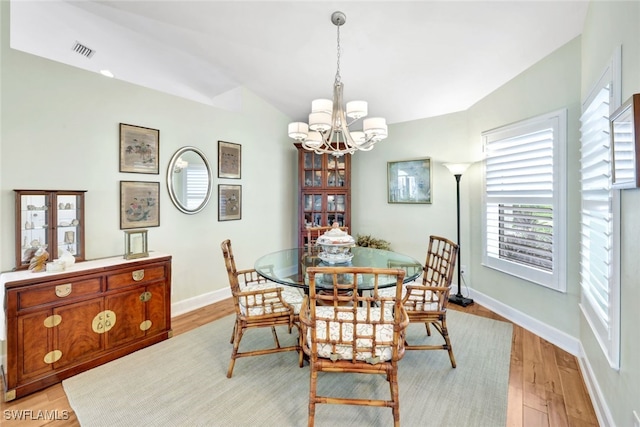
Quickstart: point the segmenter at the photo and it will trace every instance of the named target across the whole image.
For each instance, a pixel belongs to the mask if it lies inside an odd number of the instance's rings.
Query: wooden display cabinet
[[[152,254],[146,259],[127,260],[117,257],[82,262],[60,273],[19,271],[0,274],[0,296],[5,292],[7,363],[3,373],[4,400],[9,401],[49,386],[71,376],[168,338],[171,327],[171,256],[164,254]]]
[[[338,158],[330,154],[320,154],[304,149],[300,143],[295,143],[298,153],[298,177],[299,181],[298,216],[299,229],[298,246],[305,248],[307,236],[306,228],[312,226],[328,226],[336,222],[341,226],[348,226],[351,232],[351,155],[347,154]]]
[[[28,268],[31,259],[39,247],[45,245],[51,261],[58,259],[65,249],[75,257],[76,261],[83,261],[85,258],[84,191],[30,190],[14,190],[16,198],[15,205],[15,215],[16,221],[15,242],[16,266],[17,270]]]

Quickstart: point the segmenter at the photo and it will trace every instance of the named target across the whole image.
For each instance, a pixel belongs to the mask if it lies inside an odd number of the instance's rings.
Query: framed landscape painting
[[[432,203],[431,172],[431,158],[422,158],[413,160],[388,162],[388,203],[403,203],[426,204]]]

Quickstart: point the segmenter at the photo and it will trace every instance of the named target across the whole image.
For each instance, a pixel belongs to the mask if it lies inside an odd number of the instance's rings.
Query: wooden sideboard
[[[62,273],[34,273],[27,271],[5,273],[0,276],[6,317],[7,365],[3,372],[4,400],[9,401],[49,386],[81,372],[171,337],[171,255],[151,253],[148,258],[129,260],[118,257],[76,263]]]

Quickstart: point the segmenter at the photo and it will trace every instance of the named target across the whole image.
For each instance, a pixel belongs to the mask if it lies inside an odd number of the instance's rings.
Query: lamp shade
[[[288,125],[288,133],[289,137],[297,140],[301,140],[307,137],[308,131],[308,124],[301,122],[293,122]]]
[[[353,141],[358,147],[366,142],[366,138],[364,132],[360,131],[355,131],[350,133]]]
[[[322,137],[320,133],[315,131],[311,131],[308,135],[305,140],[305,144],[310,147],[314,148],[319,147],[321,146],[323,141]]]
[[[346,115],[351,118],[358,119],[367,116],[368,112],[368,105],[366,101],[351,101],[346,104]]]
[[[333,106],[333,101],[328,99],[317,99],[312,101],[312,106],[311,113],[327,113],[330,115],[332,114]]]
[[[309,113],[309,129],[316,131],[324,132],[330,130],[332,126],[331,125],[331,114],[324,112]]]
[[[378,141],[387,137],[388,133],[388,129],[384,118],[374,117],[372,118],[368,118],[363,121],[363,130],[366,136],[371,139]]]
[[[452,174],[455,175],[462,175],[468,168],[471,164],[469,163],[444,163],[443,166],[447,167]]]

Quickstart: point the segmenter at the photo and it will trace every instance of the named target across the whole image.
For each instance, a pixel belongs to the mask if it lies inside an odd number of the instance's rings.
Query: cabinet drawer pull
[[[59,350],[53,350],[45,355],[44,359],[44,363],[51,364],[58,361],[62,356],[62,352]]]
[[[151,328],[152,324],[152,321],[150,320],[146,320],[142,322],[141,321],[140,328],[142,331],[146,331]]]
[[[148,302],[152,297],[152,293],[148,291],[144,291],[146,292],[141,293],[139,299],[140,297],[140,301],[144,302]]]
[[[61,316],[57,314],[49,316],[44,320],[44,325],[45,327],[50,328],[54,327],[60,324],[62,320]]]
[[[58,285],[55,288],[55,292],[56,296],[61,298],[70,295],[72,291],[72,286],[71,282],[66,284]]]
[[[143,280],[145,271],[143,270],[145,269],[140,269],[142,270],[137,270],[132,272],[132,277],[134,281],[139,281]]]

